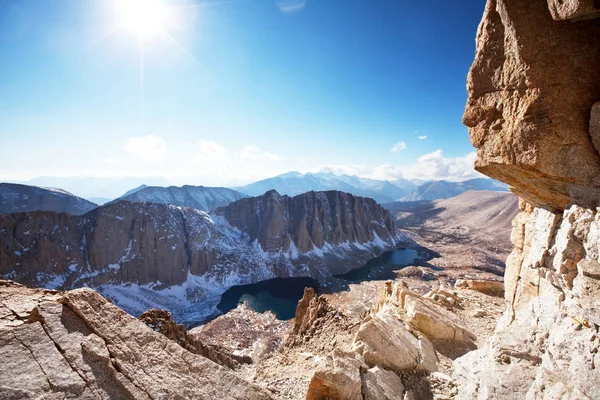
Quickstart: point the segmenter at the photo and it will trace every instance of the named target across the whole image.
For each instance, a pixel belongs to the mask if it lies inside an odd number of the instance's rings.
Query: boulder
[[[460,279],[455,282],[455,288],[460,289],[468,289],[477,291],[482,293],[489,294],[498,295],[496,294],[504,295],[504,284],[502,281],[480,280],[464,280]]]
[[[360,327],[355,336],[353,344],[353,350],[362,355],[366,364],[372,367],[377,366],[399,373],[409,370],[415,370],[436,371],[438,358],[432,344],[423,336],[417,337],[407,329],[403,322],[389,312],[381,312],[368,317]]]
[[[429,301],[419,299],[408,295],[405,300],[404,307],[407,318],[407,322],[432,339],[457,341],[462,342],[475,342],[476,336],[465,327],[462,324],[455,315],[439,306]]]

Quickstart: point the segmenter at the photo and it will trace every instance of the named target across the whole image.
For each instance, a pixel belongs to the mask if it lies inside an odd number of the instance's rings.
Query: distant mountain
[[[140,185],[140,186],[133,189],[129,190],[124,194],[118,198],[124,198],[134,194],[135,192],[139,191],[148,187],[148,185],[144,184]]]
[[[278,193],[293,196],[311,191],[337,190],[359,196],[372,198],[380,203],[393,201],[407,194],[416,189],[417,185],[408,180],[401,179],[391,182],[346,175],[336,175],[332,173],[309,173],[289,172],[281,175],[263,180],[235,189],[250,196],[257,196],[271,190],[276,190]]]
[[[105,204],[113,200],[109,198],[99,197],[91,197],[86,199],[87,200],[96,204],[101,205]]]
[[[400,198],[399,201],[415,201],[428,200],[445,199],[453,197],[470,190],[480,191],[481,190],[486,190],[504,192],[508,191],[508,186],[501,182],[492,179],[484,178],[477,178],[461,182],[452,182],[443,180],[437,181],[431,181],[423,184],[410,193]]]
[[[126,200],[132,202],[144,202],[168,204],[184,207],[189,207],[208,212],[218,207],[222,207],[248,196],[244,194],[228,188],[216,187],[192,186],[187,185],[180,187],[173,186],[167,187],[159,187],[143,185],[135,189],[129,191],[115,201],[122,200]]]
[[[143,184],[155,186],[165,186],[169,184],[164,178],[156,177],[131,177],[121,178],[99,177],[56,177],[46,176],[44,177],[37,177],[25,182],[14,182],[17,183],[42,187],[59,187],[79,196],[85,198],[102,198],[115,199],[131,188],[138,187]]]
[[[75,215],[82,215],[97,207],[97,204],[76,196],[68,192],[61,189],[51,188],[42,188],[34,186],[8,183],[0,183],[0,214],[34,211],[48,211],[63,212]]]

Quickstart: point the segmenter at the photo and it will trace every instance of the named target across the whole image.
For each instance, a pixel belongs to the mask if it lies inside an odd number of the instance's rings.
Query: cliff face
[[[273,190],[262,196],[242,200],[216,210],[216,214],[222,216],[233,226],[247,233],[251,240],[257,240],[265,251],[288,250],[292,244],[301,252],[307,252],[316,249],[321,249],[325,244],[338,245],[347,242],[362,244],[376,240],[376,236],[387,241],[394,235],[394,226],[389,213],[373,200],[369,198],[357,197],[340,191],[310,192],[293,197],[282,196]]]
[[[212,313],[221,293],[233,285],[246,284],[277,277],[306,276],[321,279],[360,266],[380,252],[395,247],[394,227],[389,214],[373,201],[338,192],[306,194],[290,198],[272,193],[257,198],[241,200],[242,204],[233,203],[213,217],[199,210],[162,204],[121,202],[100,207],[83,216],[41,212],[0,215],[0,275],[31,286],[67,289],[85,285],[96,288],[131,313],[138,314],[152,307],[169,309],[179,321],[186,323],[200,320]]]
[[[468,79],[469,98],[463,121],[469,126],[472,143],[478,148],[477,170],[513,185],[512,190],[524,199],[520,203],[521,212],[513,221],[512,241],[514,248],[506,263],[505,294],[509,305],[494,334],[484,347],[455,360],[455,377],[460,385],[459,398],[530,399],[565,399],[600,398],[599,373],[600,323],[600,215],[597,208],[600,202],[600,176],[598,103],[600,95],[600,19],[589,19],[598,16],[597,2],[579,0],[561,1],[543,1],[489,0],[477,37],[477,54]]]
[[[34,186],[5,183],[0,183],[0,213],[15,213],[33,211],[48,211],[63,212],[75,215],[82,215],[97,207],[97,205],[89,201],[62,190],[54,189],[47,189]]]

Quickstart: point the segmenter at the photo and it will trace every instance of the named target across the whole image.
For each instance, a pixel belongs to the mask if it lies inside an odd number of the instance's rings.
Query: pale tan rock
[[[205,358],[190,352],[121,310],[89,288],[60,293],[29,289],[6,281],[0,281],[0,299],[3,306],[18,309],[25,318],[19,326],[4,323],[0,324],[0,351],[5,357],[0,365],[0,398],[15,399],[39,398],[128,399],[160,398],[237,399],[271,399],[270,395],[259,388],[243,380],[222,367]],[[25,299],[24,304],[32,307],[27,314],[25,305],[16,306],[19,298]]]
[[[574,199],[579,203],[595,206],[600,198],[600,157],[591,140],[589,131],[590,111],[593,104],[599,100],[600,84],[596,71],[600,70],[600,47],[595,40],[600,34],[600,25],[594,20],[567,23],[553,20],[546,0],[489,0],[477,36],[477,46],[475,60],[469,73],[467,85],[469,96],[463,119],[469,130],[472,143],[477,149],[476,170],[508,183],[514,192],[534,205],[546,206],[561,211]]]
[[[354,354],[340,351],[335,351],[332,355],[332,360],[329,365],[319,368],[314,374],[310,382],[306,396],[306,400],[346,399],[349,400],[363,400],[362,391],[361,368],[364,368],[362,361],[356,358]]]
[[[504,294],[504,283],[500,281],[482,280],[462,280],[460,279],[455,282],[455,288],[464,289],[469,289],[488,294]]]
[[[408,322],[417,329],[432,339],[449,340],[464,342],[472,342],[476,339],[475,335],[462,325],[456,316],[435,304],[412,297],[407,297],[404,306]]]
[[[528,232],[522,250],[516,247],[513,253],[523,262],[515,269],[507,269],[506,278],[516,282],[516,293],[509,309],[502,318],[492,338],[480,349],[456,360],[454,364],[455,376],[460,387],[458,399],[490,397],[501,399],[524,398],[532,399],[577,398],[599,398],[600,392],[596,383],[600,378],[600,374],[595,367],[599,361],[600,340],[596,331],[600,325],[600,277],[599,264],[600,228],[598,211],[573,205],[562,214],[555,215],[539,209],[526,213],[525,230]],[[518,277],[508,276],[518,270]]]
[[[408,370],[420,369],[431,371],[437,371],[437,356],[430,342],[424,337],[417,338],[408,330],[403,322],[389,312],[380,312],[369,317],[361,326],[356,334],[353,345],[353,350],[362,355],[366,363],[370,366],[378,366],[398,373]]]
[[[392,400],[402,398],[405,392],[405,388],[399,376],[393,372],[380,368],[376,366],[366,371],[363,376],[364,386],[364,400]]]

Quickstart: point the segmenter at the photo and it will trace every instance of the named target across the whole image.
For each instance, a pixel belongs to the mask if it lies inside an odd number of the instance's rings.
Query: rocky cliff
[[[354,196],[340,191],[310,192],[293,197],[283,196],[272,190],[261,196],[242,200],[216,210],[216,214],[222,216],[233,226],[247,233],[252,241],[256,240],[265,251],[288,250],[292,246],[300,252],[307,252],[329,246],[336,246],[347,242],[360,244],[383,240],[389,241],[394,235],[394,227],[390,214],[372,199]]]
[[[598,3],[591,0],[544,1],[489,0],[477,36],[477,52],[468,80],[469,97],[464,117],[477,152],[476,169],[510,184],[514,192],[521,196],[520,213],[513,221],[512,241],[515,247],[507,261],[505,280],[505,295],[509,305],[494,334],[484,347],[455,361],[455,377],[459,383],[459,398],[530,399],[583,399],[600,398],[599,373],[600,281],[600,216],[597,208],[600,204],[599,108],[600,92],[600,24]]]
[[[33,211],[49,211],[62,212],[75,215],[82,215],[97,207],[98,205],[63,190],[48,188],[42,188],[34,186],[6,183],[0,183],[0,214],[5,213],[15,213]]]
[[[225,206],[233,202],[246,197],[244,194],[231,189],[219,187],[210,187],[185,185],[181,187],[170,186],[166,187],[146,186],[131,193],[128,192],[117,200],[125,200],[133,202],[147,202],[167,204],[183,207],[191,207],[202,211],[209,212],[218,207]]]
[[[337,192],[303,194],[292,199],[272,193],[257,198],[240,200],[241,204],[234,203],[213,216],[195,209],[162,204],[121,202],[100,207],[82,216],[41,212],[0,215],[0,274],[31,286],[66,289],[87,286],[96,288],[131,313],[139,314],[150,308],[165,308],[173,312],[176,320],[186,323],[199,321],[216,311],[215,307],[221,293],[233,285],[251,283],[276,277],[307,276],[319,279],[360,266],[375,255],[395,245],[394,227],[389,214],[373,201]],[[310,205],[315,212],[306,211]]]

